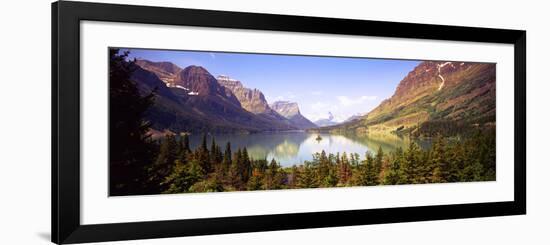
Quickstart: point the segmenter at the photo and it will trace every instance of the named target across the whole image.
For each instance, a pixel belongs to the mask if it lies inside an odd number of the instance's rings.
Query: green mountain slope
[[[430,136],[437,133],[452,134],[478,127],[494,127],[496,108],[496,64],[482,63],[442,62],[435,62],[427,61],[420,64],[400,82],[393,96],[383,101],[380,105],[358,120],[321,129],[322,131],[343,132],[364,134],[393,132],[398,133],[409,133],[416,136]]]

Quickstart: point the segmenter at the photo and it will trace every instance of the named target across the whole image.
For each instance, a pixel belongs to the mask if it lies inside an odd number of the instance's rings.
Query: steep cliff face
[[[232,91],[239,101],[242,107],[248,111],[256,114],[267,113],[272,111],[267,102],[264,95],[260,90],[256,89],[251,89],[244,87],[240,81],[231,78],[227,76],[218,76],[217,79],[218,83]]]
[[[315,128],[318,126],[313,123],[302,115],[300,112],[298,104],[294,102],[284,101],[275,101],[270,107],[278,113],[286,118],[295,126],[300,129],[306,129]]]
[[[358,120],[327,128],[325,130],[354,130],[358,132],[394,131],[399,130],[414,131],[424,124],[432,122],[457,123],[464,125],[476,125],[490,123],[494,124],[496,108],[496,65],[489,63],[443,62],[426,61],[421,63],[410,72],[399,84],[391,97],[383,101],[380,105]]]
[[[260,90],[256,89],[252,89],[244,87],[240,81],[231,78],[227,76],[222,75],[217,77],[218,83],[231,91],[235,95],[239,102],[242,107],[246,110],[259,116],[271,121],[272,123],[280,126],[289,130],[299,128],[292,124],[293,123],[275,111],[270,107],[264,95]]]

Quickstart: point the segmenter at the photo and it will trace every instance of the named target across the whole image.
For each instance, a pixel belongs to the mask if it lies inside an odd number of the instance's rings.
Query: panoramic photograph
[[[109,48],[109,196],[273,190],[446,183],[496,181],[496,64],[461,61],[369,58],[170,50],[135,48]]]

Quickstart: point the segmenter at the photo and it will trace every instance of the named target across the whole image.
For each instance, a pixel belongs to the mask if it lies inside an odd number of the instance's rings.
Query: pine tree
[[[184,134],[182,140],[182,150],[187,152],[191,152],[189,140],[189,136],[188,134]]]
[[[189,142],[189,138],[188,134],[185,134],[181,137],[180,142],[181,142],[180,151],[178,155],[178,159],[183,162],[185,162],[189,159],[187,159],[188,156],[191,152]]]
[[[201,146],[197,148],[195,152],[195,156],[203,170],[207,173],[211,172],[212,171],[209,151],[207,147],[207,139],[206,134],[203,134]]]
[[[252,174],[247,184],[247,189],[250,190],[258,190],[262,189],[262,185],[263,175],[259,169],[254,169],[252,172]]]
[[[380,179],[380,177],[382,172],[383,165],[383,161],[384,153],[380,145],[374,160],[374,172],[375,172],[377,176],[377,180],[374,182],[379,185],[381,177]]]
[[[366,157],[364,163],[364,174],[365,176],[364,185],[371,186],[377,185],[378,183],[378,175],[375,158],[369,153],[371,152],[366,152]]]
[[[226,145],[225,151],[223,155],[223,168],[224,170],[228,170],[230,168],[232,160],[231,159],[232,155],[231,150],[231,145],[229,141],[228,141]]]
[[[232,161],[227,178],[227,182],[234,188],[238,190],[242,188],[244,183],[243,183],[241,174],[242,158],[242,153],[240,148],[238,148],[237,152],[234,153]]]
[[[446,155],[446,147],[443,139],[439,134],[436,138],[432,146],[431,151],[431,157],[429,167],[432,173],[431,180],[430,182],[436,183],[445,182],[450,179],[450,165],[448,157]]]
[[[345,186],[349,184],[351,177],[352,172],[350,164],[348,160],[346,152],[344,152],[341,157],[341,159],[338,171],[338,176],[339,180],[338,185],[343,186]]]
[[[409,147],[405,153],[405,159],[403,169],[406,179],[406,183],[414,184],[418,183],[422,183],[423,176],[421,176],[422,171],[421,170],[420,156],[421,152],[417,144],[412,141],[410,142]]]
[[[357,153],[353,153],[353,154],[355,157],[355,163],[354,161],[353,166],[358,166],[360,162],[360,155]]]
[[[242,159],[240,167],[239,165],[239,170],[241,177],[242,182],[244,183],[248,182],[248,180],[250,176],[252,171],[250,158],[249,157],[248,152],[246,147],[244,147],[242,151],[241,159]]]
[[[318,153],[318,160],[317,158],[318,164],[318,176],[319,181],[323,181],[328,175],[330,170],[330,163],[328,158],[324,150],[323,149],[319,155]]]
[[[164,179],[171,173],[177,158],[178,143],[173,135],[166,135],[162,140],[157,157],[153,165],[148,168],[148,173],[149,179],[147,180],[151,183],[159,183],[158,186],[160,187]]]
[[[109,130],[110,134],[109,141],[109,145],[110,149],[109,154],[109,191],[110,195],[144,194],[157,192],[158,183],[153,183],[147,187],[147,169],[155,159],[152,159],[154,147],[148,133],[151,124],[145,120],[144,114],[154,102],[154,91],[146,95],[142,96],[139,92],[136,83],[130,79],[135,69],[135,65],[133,61],[127,61],[128,56],[128,52],[119,55],[119,49],[109,49]]]
[[[279,166],[275,160],[276,159],[272,159],[265,173],[264,184],[264,188],[267,189],[280,189],[282,180],[281,175],[279,172]]]
[[[317,180],[315,175],[315,171],[312,166],[311,162],[306,161],[300,168],[300,171],[297,186],[300,188],[314,188],[318,187],[318,185]]]
[[[221,151],[218,145],[217,145],[214,137],[212,137],[212,140],[210,150],[210,164],[213,169],[217,169],[221,167],[222,162],[223,158]]]
[[[166,176],[161,184],[168,187],[163,193],[178,193],[187,192],[189,188],[198,180],[198,176],[194,173],[192,173],[188,168],[188,166],[182,163],[179,159],[175,161],[173,171],[167,176]],[[193,171],[197,171],[195,168]]]
[[[404,161],[403,156],[403,151],[401,148],[397,148],[393,154],[391,155],[393,155],[391,159],[389,168],[387,172],[384,177],[384,184],[389,185],[393,185],[400,184],[404,182],[405,182],[402,169],[401,168],[403,164]]]
[[[296,188],[299,186],[300,176],[300,172],[297,166],[295,165],[294,164],[291,168],[291,171],[288,182],[288,187],[292,189],[292,188]]]

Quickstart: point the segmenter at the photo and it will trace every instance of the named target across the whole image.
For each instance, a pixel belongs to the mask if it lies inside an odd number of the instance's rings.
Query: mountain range
[[[265,131],[280,131],[302,129],[308,129],[319,131],[364,133],[391,132],[418,134],[430,129],[449,130],[449,128],[494,126],[496,111],[496,65],[491,63],[474,63],[425,61],[420,63],[400,81],[393,95],[369,112],[359,113],[340,123],[336,121],[333,115],[329,112],[328,117],[312,122],[302,115],[297,102],[279,101],[269,104],[261,90],[246,88],[241,81],[222,75],[215,77],[204,68],[199,66],[191,66],[181,68],[170,62],[154,62],[146,60],[136,60],[136,68],[132,76],[143,95],[155,91],[155,102],[146,117],[153,123],[153,129],[161,131],[168,130],[175,132],[240,132],[249,133]]]
[[[155,91],[155,103],[147,113],[146,118],[153,124],[152,129],[159,131],[169,130],[175,132],[212,132],[217,133],[239,132],[248,133],[264,131],[277,131],[301,129],[308,128],[301,124],[296,124],[291,120],[281,115],[269,106],[262,92],[256,89],[245,88],[240,81],[225,76],[213,77],[205,68],[198,66],[189,66],[183,69],[170,62],[154,62],[146,60],[137,60],[135,70],[132,77],[143,95]]]
[[[332,126],[320,128],[320,131],[364,133],[391,132],[428,133],[429,129],[436,128],[440,131],[450,130],[463,127],[494,127],[496,111],[496,65],[491,63],[438,62],[430,61],[425,61],[416,66],[398,85],[393,95],[367,114],[353,120]]]

